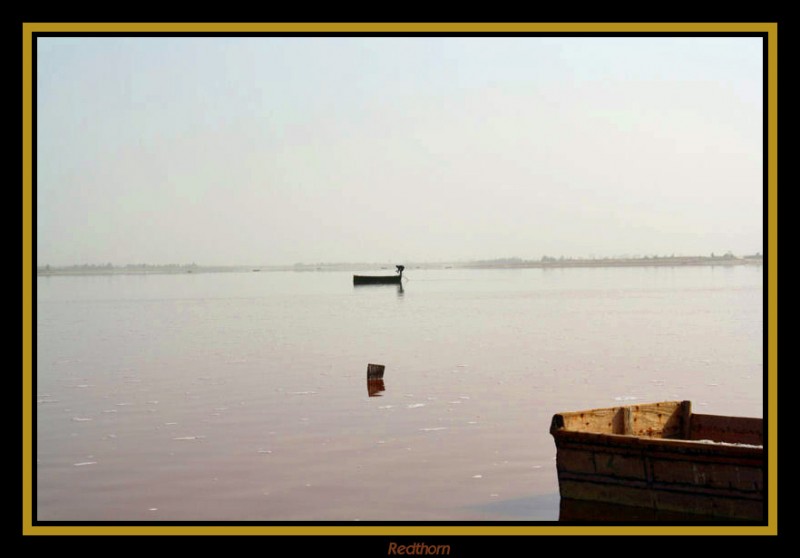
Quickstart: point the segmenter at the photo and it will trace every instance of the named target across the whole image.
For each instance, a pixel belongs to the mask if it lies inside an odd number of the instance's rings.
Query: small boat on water
[[[404,266],[398,264],[395,275],[377,276],[353,275],[353,281],[354,285],[364,285],[387,284],[401,284]]]
[[[631,506],[664,512],[679,512],[717,519],[760,520],[764,518],[764,478],[763,419],[699,414],[692,413],[690,401],[663,402],[560,413],[553,416],[550,428],[557,450],[556,463],[561,498]]]

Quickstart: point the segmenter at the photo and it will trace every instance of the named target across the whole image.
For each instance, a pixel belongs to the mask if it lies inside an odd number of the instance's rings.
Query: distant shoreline
[[[568,259],[544,258],[540,260],[521,260],[517,259],[463,262],[413,263],[405,264],[406,270],[421,269],[537,269],[628,267],[738,266],[743,265],[763,265],[763,257],[759,256],[738,257],[726,255],[721,256],[618,258],[588,259]],[[291,271],[301,272],[320,271],[339,271],[394,270],[394,264],[380,263],[354,263],[332,264],[297,264],[290,266],[219,266],[185,265],[160,265],[96,266],[92,265],[37,268],[37,276],[135,275],[152,274],[176,274]]]

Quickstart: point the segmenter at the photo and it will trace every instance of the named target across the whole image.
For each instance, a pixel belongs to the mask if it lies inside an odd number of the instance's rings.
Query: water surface
[[[763,416],[763,267],[727,267],[407,270],[404,285],[353,287],[350,272],[201,273],[166,275],[55,276],[37,278],[36,399],[36,507],[38,520],[385,521],[558,521],[559,505],[554,443],[548,432],[551,416],[559,411],[688,398],[699,413]],[[382,391],[365,380],[368,362],[386,365]]]

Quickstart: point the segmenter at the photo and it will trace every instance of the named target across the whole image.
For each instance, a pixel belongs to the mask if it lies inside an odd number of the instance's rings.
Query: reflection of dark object
[[[614,504],[603,502],[562,498],[560,502],[559,521],[566,522],[598,523],[617,522],[653,522],[657,521],[677,523],[684,522],[696,522],[711,521],[716,519],[712,516],[693,514]]]
[[[384,374],[385,366],[378,364],[368,364],[367,375],[367,379],[382,379]]]
[[[368,393],[369,397],[380,397],[380,394],[385,391],[385,385],[383,379],[368,379],[367,382],[368,389]]]
[[[386,284],[399,284],[401,283],[404,266],[398,264],[397,269],[397,275],[379,276],[373,276],[353,275],[353,281],[354,285]]]
[[[553,416],[550,429],[557,449],[557,468],[561,499],[595,501],[667,511],[735,519],[760,520],[763,516],[763,419],[692,414],[690,401],[674,401],[561,413]]]

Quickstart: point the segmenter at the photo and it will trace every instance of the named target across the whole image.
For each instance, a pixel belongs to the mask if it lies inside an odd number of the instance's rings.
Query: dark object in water
[[[363,285],[386,284],[401,284],[404,266],[400,265],[397,265],[397,275],[379,276],[373,276],[353,275],[353,281],[354,285]]]
[[[557,471],[561,498],[647,508],[661,512],[688,513],[710,517],[743,520],[762,520],[764,516],[764,480],[763,419],[693,414],[690,401],[670,401],[555,414],[552,418],[550,432],[554,438],[557,451]]]
[[[368,364],[367,375],[367,379],[382,379],[384,374],[385,366],[378,364]]]

